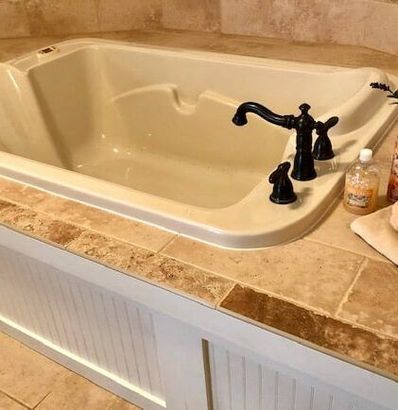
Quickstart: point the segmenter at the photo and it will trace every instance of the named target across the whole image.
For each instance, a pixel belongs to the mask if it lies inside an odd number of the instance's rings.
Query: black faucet
[[[232,120],[235,125],[242,126],[247,124],[247,113],[254,113],[270,123],[281,126],[288,129],[296,129],[296,154],[294,160],[293,170],[291,175],[294,179],[302,181],[312,180],[317,176],[314,165],[314,160],[312,150],[312,134],[318,124],[308,112],[311,107],[308,104],[304,103],[299,106],[301,113],[299,116],[289,115],[280,115],[273,112],[259,103],[251,102],[245,102],[239,106]]]

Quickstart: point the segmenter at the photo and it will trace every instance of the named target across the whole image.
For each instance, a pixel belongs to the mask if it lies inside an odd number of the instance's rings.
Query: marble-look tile
[[[220,27],[220,7],[219,0],[162,0],[162,24],[164,28],[171,29],[202,31],[218,31]]]
[[[67,370],[39,354],[29,349],[20,343],[1,333],[0,334],[0,390],[4,392],[11,397],[15,398],[26,406],[33,408],[50,392],[57,380],[65,376]]]
[[[24,1],[7,0],[2,0],[0,3],[0,38],[24,37],[29,35],[29,28],[26,10],[25,6]]]
[[[117,241],[92,232],[86,232],[67,246],[68,250],[84,256],[130,275],[150,282],[177,293],[196,299],[202,303],[214,306],[231,288],[233,283],[226,279],[189,265],[138,247]]]
[[[87,33],[99,31],[98,24],[97,11],[95,5],[95,0],[75,0],[71,1],[55,0],[26,0],[26,6],[28,15],[30,32],[33,35],[65,34],[78,33]]]
[[[140,408],[121,399],[115,396],[111,393],[99,387],[80,376],[70,372],[67,376],[57,382],[51,392],[40,404],[36,409],[39,410],[83,410],[95,409],[112,410],[140,410]]]
[[[0,392],[0,409],[5,410],[26,410],[26,407],[25,407],[14,400],[5,395],[4,393]]]
[[[54,243],[61,246],[64,246],[79,236],[83,232],[80,228],[73,225],[49,218],[46,215],[40,214],[30,209],[20,207],[16,205],[11,205],[1,209],[1,201],[0,204],[0,223],[28,234]]]
[[[365,27],[364,40],[362,45],[381,50],[397,55],[398,53],[397,29],[398,15],[398,5],[393,3],[386,3],[375,1],[371,1],[369,4],[369,14],[370,18]]]
[[[137,29],[147,29],[160,27],[162,8],[161,0],[147,0],[143,1],[131,0],[97,0],[97,5],[99,25],[99,31],[117,31]]]
[[[325,349],[359,365],[364,364],[376,368],[380,371],[398,376],[398,341],[377,335],[373,333],[326,316],[320,315],[286,301],[272,297],[243,286],[236,285],[220,305],[219,309],[226,312],[259,324],[295,337],[308,342],[313,346],[321,350]]]
[[[240,251],[221,249],[180,237],[173,242],[162,252],[179,260],[187,262],[237,281],[290,298],[314,308],[333,313],[356,275],[363,257],[309,241],[300,240],[293,243],[272,248],[250,251]]]
[[[345,302],[338,313],[339,317],[365,326],[391,336],[398,338],[398,308],[397,301],[398,277],[398,267],[392,264],[368,260],[366,264],[362,269],[359,277]]]

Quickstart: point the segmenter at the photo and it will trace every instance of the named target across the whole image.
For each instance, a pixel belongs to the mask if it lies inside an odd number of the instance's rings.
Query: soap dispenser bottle
[[[365,215],[373,212],[376,210],[380,176],[379,168],[374,164],[372,150],[364,148],[360,152],[359,159],[349,168],[346,174],[344,197],[344,206],[349,212],[360,215]]]

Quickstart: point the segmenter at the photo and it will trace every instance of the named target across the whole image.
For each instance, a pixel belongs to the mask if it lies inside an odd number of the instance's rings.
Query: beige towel
[[[366,216],[360,217],[353,221],[350,228],[370,245],[387,258],[397,265],[398,265],[398,232],[393,228],[392,223],[395,227],[398,207],[396,203],[395,205],[388,207]]]

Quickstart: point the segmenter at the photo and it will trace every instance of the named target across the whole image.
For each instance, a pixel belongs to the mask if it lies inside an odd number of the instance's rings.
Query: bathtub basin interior
[[[222,245],[241,247],[271,245],[298,236],[319,218],[338,191],[345,168],[354,158],[361,147],[375,143],[392,122],[394,108],[388,105],[382,93],[372,92],[367,85],[372,81],[387,81],[386,75],[375,69],[345,69],[216,54],[141,47],[116,42],[93,40],[73,40],[56,45],[56,51],[43,57],[33,53],[0,65],[0,130],[1,168],[3,174],[136,218]],[[230,121],[239,103],[248,100],[257,101],[282,114],[297,114],[300,103],[309,102],[314,118],[324,119],[337,114],[341,121],[331,133],[337,153],[335,160],[317,164],[319,176],[315,181],[295,183],[299,198],[297,203],[282,208],[267,201],[270,189],[266,182],[267,176],[281,161],[292,158],[294,151],[294,134],[251,115],[247,127],[235,127]]]

